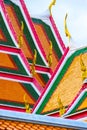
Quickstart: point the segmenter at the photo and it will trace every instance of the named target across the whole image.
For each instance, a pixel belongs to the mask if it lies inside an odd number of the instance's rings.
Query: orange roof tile
[[[41,125],[39,124],[28,123],[15,121],[3,120],[0,119],[0,130],[72,130],[74,129],[62,128],[54,126]]]

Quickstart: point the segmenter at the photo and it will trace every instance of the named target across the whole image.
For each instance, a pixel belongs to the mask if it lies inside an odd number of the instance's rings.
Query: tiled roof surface
[[[4,120],[0,120],[0,130],[72,130],[74,129],[62,128],[54,126],[49,126],[37,124],[29,123],[14,121]]]

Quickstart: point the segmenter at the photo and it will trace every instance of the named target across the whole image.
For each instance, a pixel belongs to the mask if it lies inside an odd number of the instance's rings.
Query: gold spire
[[[35,67],[37,55],[37,52],[34,48],[34,52],[33,63],[32,63],[30,71],[33,77],[35,74]]]
[[[52,42],[50,40],[50,48],[48,56],[48,66],[51,67],[52,63]]]
[[[60,110],[59,111],[60,116],[62,116],[65,112],[65,107],[64,107],[62,102],[59,96],[58,97],[58,105]]]
[[[18,43],[20,49],[23,43],[23,36],[24,24],[22,20],[21,22],[21,30],[20,34],[18,38]]]
[[[56,1],[57,0],[52,0],[52,1],[49,6],[50,15],[52,15],[52,11],[51,10],[53,5],[55,5]]]
[[[30,105],[29,104],[26,98],[26,94],[24,95],[24,99],[25,105],[26,113],[31,113]]]
[[[66,37],[68,37],[70,43],[70,41],[71,35],[67,27],[67,23],[66,22],[68,14],[66,13],[64,21],[64,28]]]
[[[87,70],[82,58],[82,53],[80,56],[80,62],[82,74],[82,80],[86,79],[87,77]]]

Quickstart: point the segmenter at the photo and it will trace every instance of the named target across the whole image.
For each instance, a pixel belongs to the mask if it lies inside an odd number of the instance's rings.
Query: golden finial
[[[52,1],[49,6],[50,15],[52,15],[52,11],[51,10],[53,5],[55,5],[56,1],[57,0],[52,0]]]
[[[82,74],[82,80],[86,79],[87,77],[87,70],[82,58],[82,53],[80,56],[80,62]]]
[[[26,113],[31,113],[30,105],[29,104],[26,98],[26,94],[24,95],[24,99],[25,105]]]
[[[59,111],[60,116],[62,116],[65,112],[65,107],[64,107],[62,102],[59,96],[58,97],[58,105],[60,110]]]
[[[52,63],[52,42],[50,40],[50,48],[48,56],[48,66],[51,67]]]
[[[22,20],[21,22],[21,30],[20,34],[18,38],[18,43],[20,49],[23,43],[23,36],[24,24]]]
[[[66,22],[68,14],[66,13],[64,21],[64,28],[66,37],[68,37],[70,43],[70,41],[71,35],[67,27],[67,23]]]
[[[24,24],[22,20],[21,22],[21,32],[23,32],[24,28]]]
[[[32,63],[30,71],[33,77],[35,74],[35,67],[37,55],[37,52],[34,48],[34,52],[33,63]]]
[[[33,63],[35,66],[36,63],[37,53],[36,49],[34,49],[34,54]]]

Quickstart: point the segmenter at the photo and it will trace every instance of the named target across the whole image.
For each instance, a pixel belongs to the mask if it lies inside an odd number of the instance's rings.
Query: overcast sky
[[[61,35],[63,40],[66,44],[67,46],[68,40],[65,35],[64,30],[64,18],[66,13],[68,13],[67,24],[69,31],[71,34],[72,38],[74,41],[75,46],[86,46],[87,44],[87,0],[56,0],[56,4],[52,9],[52,14],[59,31]],[[44,11],[48,9],[48,7],[52,0],[24,0],[27,4],[27,6],[29,10],[30,14],[40,14],[44,12]]]

